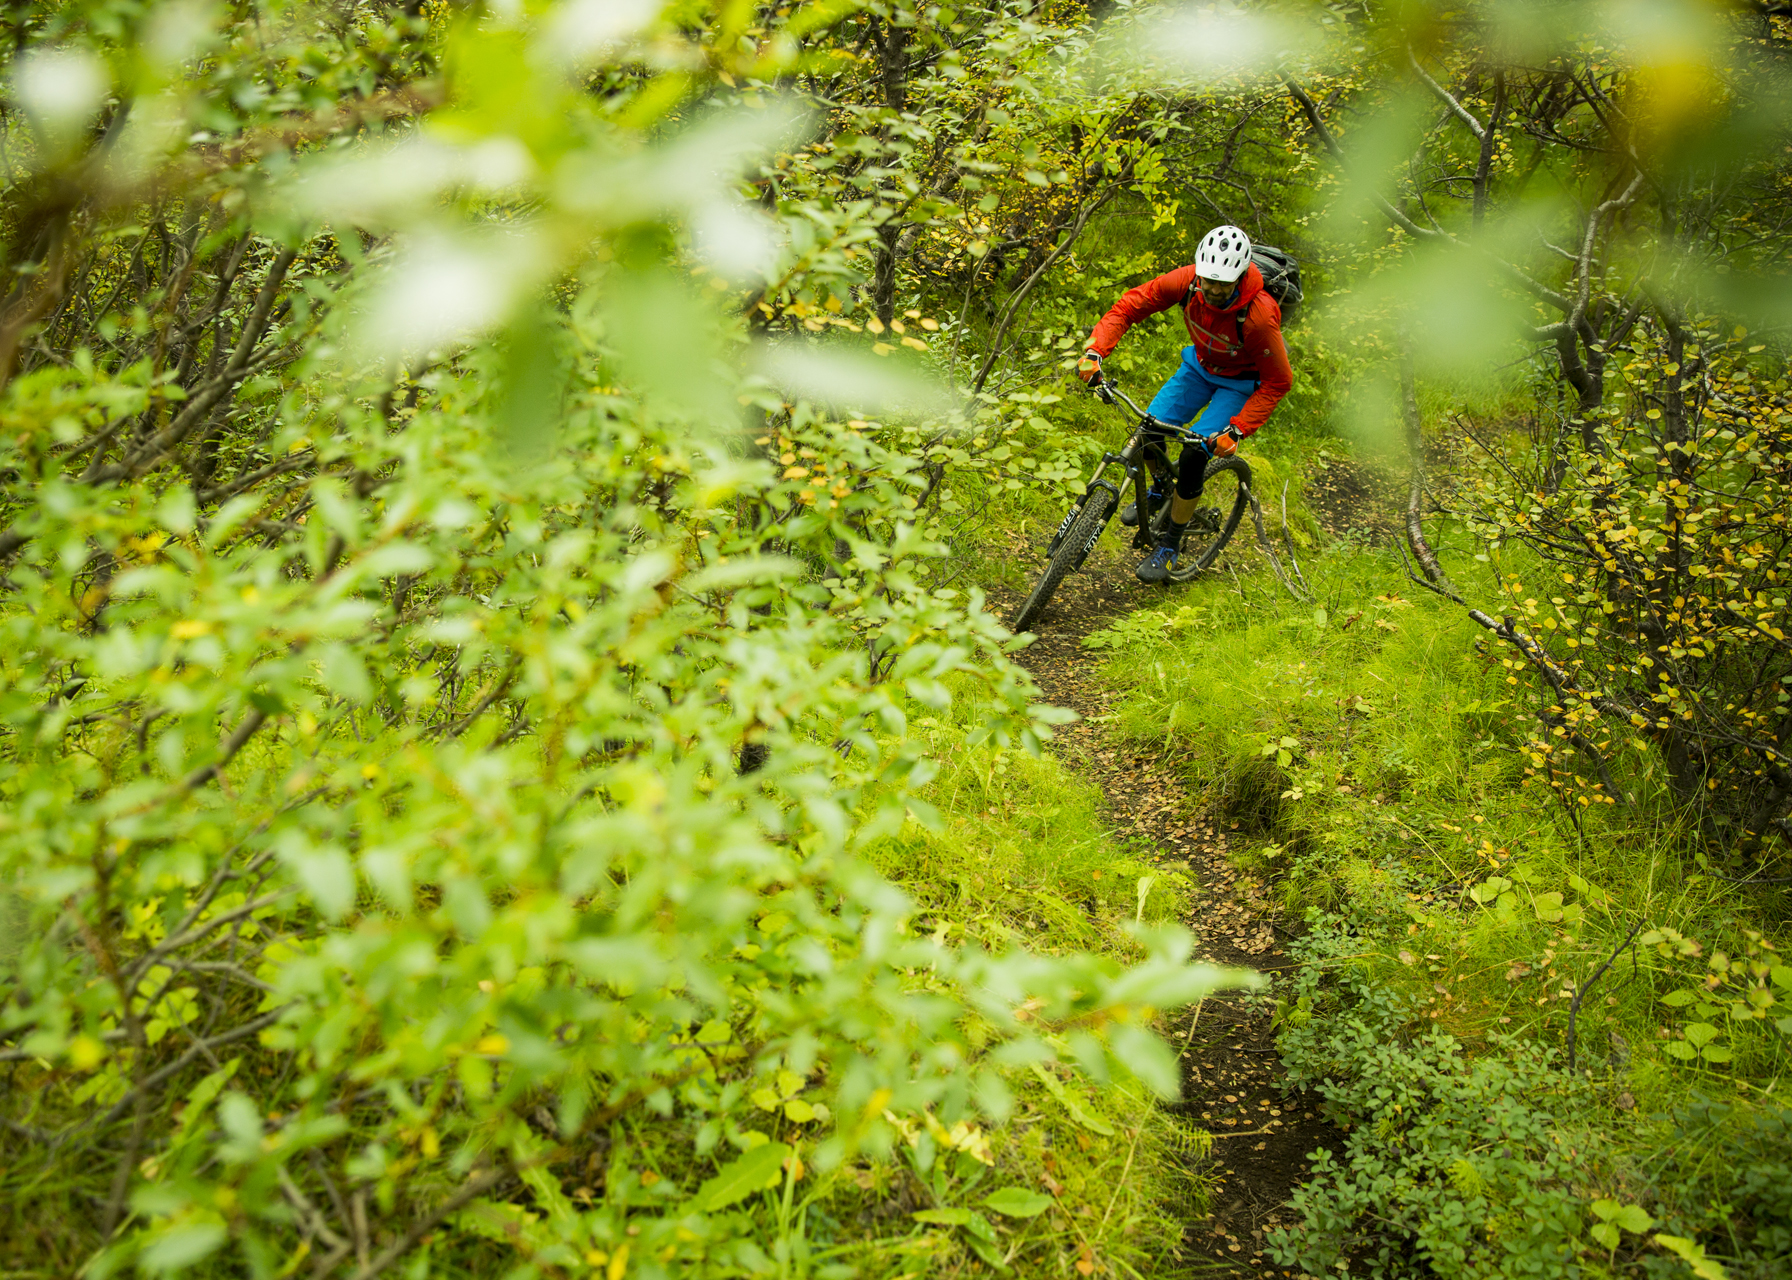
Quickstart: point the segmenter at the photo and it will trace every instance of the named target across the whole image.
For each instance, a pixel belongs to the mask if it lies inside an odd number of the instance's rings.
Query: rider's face
[[[1235,288],[1235,282],[1220,281],[1200,278],[1199,282],[1202,295],[1209,305],[1217,307],[1223,306],[1230,298]]]

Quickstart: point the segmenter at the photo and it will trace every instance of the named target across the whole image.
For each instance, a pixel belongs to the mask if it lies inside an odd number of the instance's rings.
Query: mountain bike
[[[1184,583],[1214,564],[1234,533],[1250,500],[1251,470],[1241,457],[1214,457],[1203,435],[1155,419],[1108,379],[1096,387],[1096,395],[1106,403],[1125,406],[1137,419],[1128,443],[1119,451],[1104,453],[1101,462],[1046,547],[1047,567],[1008,625],[1017,634],[1039,619],[1056,589],[1067,576],[1081,567],[1122,501],[1122,487],[1103,477],[1115,465],[1124,470],[1122,485],[1130,483],[1139,512],[1150,511],[1147,495],[1153,471],[1168,478],[1171,469],[1164,444],[1173,439],[1207,454],[1203,493],[1184,535],[1185,547],[1171,580]],[[1131,545],[1146,552],[1157,545],[1169,518],[1170,502],[1166,500],[1147,520],[1141,520]]]

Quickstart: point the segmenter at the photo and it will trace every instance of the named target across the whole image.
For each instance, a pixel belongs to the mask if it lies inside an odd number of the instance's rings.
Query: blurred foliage
[[[669,0],[358,3],[24,0],[7,6],[0,146],[0,725],[0,1045],[7,1266],[30,1272],[298,1274],[884,1274],[979,1260],[1036,1274],[1146,1273],[1172,1264],[1177,1133],[1148,1102],[1178,1082],[1152,1020],[1218,980],[1190,966],[1167,882],[1146,907],[1070,848],[1047,871],[1026,855],[1052,828],[990,820],[998,777],[1053,725],[976,586],[1018,572],[1005,532],[1075,477],[1111,424],[1061,400],[1063,363],[1116,292],[1177,264],[1216,220],[1295,248],[1331,308],[1293,342],[1303,377],[1277,424],[1323,430],[1356,371],[1410,345],[1427,377],[1528,359],[1542,393],[1531,437],[1489,439],[1487,473],[1466,489],[1490,558],[1528,542],[1569,583],[1544,593],[1535,560],[1473,581],[1514,601],[1502,637],[1547,695],[1537,734],[1477,728],[1471,773],[1547,780],[1573,829],[1659,751],[1677,805],[1719,838],[1783,828],[1780,506],[1781,350],[1733,333],[1784,318],[1786,15],[1696,3],[1210,12],[1128,0]],[[1253,743],[1240,779],[1274,826],[1326,785],[1310,753]],[[1764,1035],[1750,983],[1723,971],[1697,1060]],[[1182,336],[1170,316],[1131,339],[1117,371],[1166,369]],[[1201,634],[1211,616],[1174,614],[1115,632],[1116,648]],[[1016,936],[1059,920],[1063,954],[1029,955]],[[1053,793],[1054,766],[1025,764],[1007,784]],[[1299,471],[1285,430],[1265,474]]]
[[[1130,896],[1082,951],[1029,955],[1010,932],[942,933],[875,866],[940,819],[924,797],[940,757],[1035,751],[1053,722],[976,589],[950,585],[946,548],[993,498],[1070,472],[1042,416],[1051,390],[1011,379],[968,401],[918,377],[948,333],[970,356],[979,338],[895,298],[901,262],[977,273],[997,251],[957,198],[995,199],[1011,271],[1037,269],[1105,191],[1163,180],[1143,158],[1166,108],[1083,87],[1067,69],[1089,19],[1081,7],[716,3],[213,5],[96,1],[9,7],[0,301],[0,629],[0,864],[5,1263],[11,1273],[427,1274],[836,1275],[973,1256],[1038,1273],[1153,1265],[1179,1248],[1163,1208],[1188,1141],[1149,1102],[1179,1083],[1153,1019],[1220,982],[1175,924],[1136,924]],[[1124,1199],[1109,1167],[1144,1161]],[[952,716],[950,741],[909,723]]]

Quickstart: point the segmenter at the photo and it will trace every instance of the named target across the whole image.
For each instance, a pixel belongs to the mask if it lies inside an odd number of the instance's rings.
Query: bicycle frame
[[[1096,387],[1096,395],[1108,404],[1115,404],[1114,396],[1137,416],[1138,421],[1129,440],[1120,451],[1104,453],[1100,463],[1060,530],[1060,535],[1068,530],[1092,493],[1100,488],[1113,495],[1117,507],[1125,496],[1121,487],[1102,477],[1111,467],[1120,466],[1125,474],[1125,483],[1131,483],[1140,517],[1149,510],[1148,497],[1150,473],[1146,460],[1147,436],[1156,436],[1166,444],[1172,439],[1212,454],[1204,437],[1185,426],[1179,427],[1154,418],[1109,380],[1105,380]],[[1134,549],[1149,549],[1152,544],[1147,520],[1141,517],[1133,538]]]

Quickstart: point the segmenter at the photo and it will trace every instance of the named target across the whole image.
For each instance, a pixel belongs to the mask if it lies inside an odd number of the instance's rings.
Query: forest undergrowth
[[[1400,1276],[1425,1268],[1452,1275],[1779,1274],[1792,1258],[1792,1111],[1783,1100],[1792,973],[1786,966],[1788,889],[1703,871],[1723,850],[1707,847],[1666,793],[1662,764],[1639,738],[1618,761],[1629,805],[1585,804],[1582,789],[1554,785],[1526,746],[1538,696],[1457,606],[1417,584],[1397,548],[1344,528],[1303,561],[1314,598],[1297,602],[1259,575],[1248,594],[1212,576],[1085,641],[1122,691],[1120,731],[1181,757],[1190,787],[1241,830],[1233,861],[1263,883],[1298,930],[1299,975],[1276,990],[1283,1057],[1291,1082],[1316,1095],[1348,1136],[1341,1156],[1321,1152],[1295,1202],[1303,1223],[1273,1241],[1276,1260],[1305,1271]],[[1489,563],[1458,530],[1441,538],[1460,589],[1470,596],[1539,581],[1543,568],[1513,553]]]
[[[1052,734],[1061,725],[991,602],[1022,588],[1068,497],[1127,426],[1069,379],[1095,319],[1226,221],[1304,261],[1307,299],[1285,315],[1296,386],[1247,450],[1278,575],[1244,537],[1217,572],[1091,634],[1086,659],[1122,697],[1102,736],[1186,763],[1188,790],[1224,822],[1240,899],[1278,902],[1302,967],[1277,990],[1285,1080],[1314,1090],[1349,1140],[1318,1163],[1269,1250],[1282,1270],[1387,1275],[1769,1275],[1787,1259],[1785,854],[1792,831],[1792,646],[1780,624],[1792,562],[1792,395],[1785,372],[1790,18],[1776,5],[1563,3],[1545,25],[1515,0],[1448,9],[1308,4],[1221,14],[1164,0],[559,0],[25,1],[6,8],[0,76],[0,1271],[25,1276],[801,1278],[1173,1276],[1203,1267],[1185,1247],[1217,1184],[1205,1135],[1173,1111],[1202,1001],[1257,982],[1199,959],[1204,886],[1153,853]],[[1105,367],[1141,394],[1171,371],[1191,333],[1168,313],[1136,326]]]

